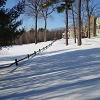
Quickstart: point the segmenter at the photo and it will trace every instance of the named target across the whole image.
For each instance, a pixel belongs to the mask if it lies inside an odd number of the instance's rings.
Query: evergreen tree
[[[7,0],[0,0],[0,47],[1,49],[4,45],[4,47],[11,45],[12,45],[12,44],[16,38],[17,38],[23,33],[23,29],[21,30],[16,29],[18,28],[18,25],[19,27],[22,23],[22,20],[18,21],[16,21],[20,15],[21,14],[23,13],[24,9],[24,1],[19,2],[17,5],[10,9],[5,9],[5,5]]]

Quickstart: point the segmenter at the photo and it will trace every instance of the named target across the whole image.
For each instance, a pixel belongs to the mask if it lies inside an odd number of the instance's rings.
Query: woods
[[[24,29],[24,33],[19,37],[21,38],[16,39],[14,42],[15,45],[20,45],[24,44],[35,43],[35,29],[30,29],[29,31],[25,31]],[[46,40],[48,41],[56,39],[61,39],[62,37],[62,33],[64,33],[65,29],[56,29],[52,30],[46,30]],[[37,30],[37,41],[40,42],[44,42],[44,35],[45,29],[41,28]]]

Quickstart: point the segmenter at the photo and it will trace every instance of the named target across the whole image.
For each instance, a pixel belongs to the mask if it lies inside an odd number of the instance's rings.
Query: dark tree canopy
[[[7,0],[0,0],[0,7],[4,5],[5,4]]]
[[[16,38],[17,38],[23,33],[23,29],[21,30],[16,29],[22,24],[22,20],[18,21],[17,20],[21,13],[22,14],[24,10],[24,1],[19,2],[19,3],[12,8],[10,9],[5,9],[5,5],[7,0],[0,0],[0,48],[4,47],[2,46],[7,46],[12,45],[12,44]]]

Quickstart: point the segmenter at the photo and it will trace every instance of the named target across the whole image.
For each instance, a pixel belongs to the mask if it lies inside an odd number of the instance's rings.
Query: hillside
[[[65,39],[61,39],[54,42],[52,46],[42,52],[34,57],[31,57],[31,58],[21,62],[18,66],[13,66],[8,68],[0,69],[0,100],[100,100],[100,37],[96,37],[94,38],[88,39],[86,38],[82,40],[82,46],[77,46],[77,44],[74,44],[74,40],[73,39],[69,39],[69,45],[65,47]],[[0,66],[14,62],[15,59],[20,59],[27,55],[32,53],[51,43],[51,41],[46,42],[38,43],[37,45],[33,44],[24,45],[18,46],[14,46],[9,48],[5,48],[1,51],[0,52]]]

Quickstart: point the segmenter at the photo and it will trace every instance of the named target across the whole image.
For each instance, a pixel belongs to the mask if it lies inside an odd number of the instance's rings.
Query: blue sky
[[[47,24],[47,29],[53,29],[58,28],[65,27],[65,25],[64,21],[65,15],[63,14],[53,13],[52,15],[54,19],[50,19],[49,17]],[[34,21],[31,17],[30,19],[24,16],[19,17],[23,19],[23,25],[19,27],[25,27],[28,31],[32,26],[34,29]],[[8,9],[10,6],[10,8],[14,6],[16,3],[17,5],[18,0],[7,0],[7,5],[6,3]],[[38,20],[38,28],[44,28],[44,21],[42,20]]]
[[[52,14],[54,18],[54,20],[48,19],[47,25],[47,29],[53,29],[58,28],[65,27],[65,22],[64,24],[65,17],[64,13],[62,14],[54,13]],[[35,22],[32,17],[31,19],[24,17],[26,16],[23,16],[19,17],[23,19],[23,25],[20,27],[25,27],[28,31],[30,28],[34,28],[34,22]],[[10,7],[12,7],[17,4],[19,0],[7,0],[7,5],[8,9]],[[38,20],[38,28],[44,28],[44,21],[42,20]],[[100,5],[100,1],[100,0],[96,0],[95,4],[99,4]],[[71,21],[69,17],[69,19],[69,24],[72,24],[70,23]],[[98,10],[99,8],[100,10],[100,6],[97,7],[99,7]],[[91,3],[92,5],[92,2]],[[99,13],[99,10],[98,11]]]

